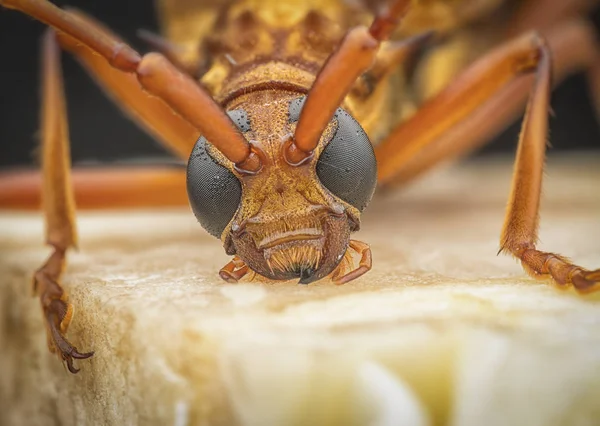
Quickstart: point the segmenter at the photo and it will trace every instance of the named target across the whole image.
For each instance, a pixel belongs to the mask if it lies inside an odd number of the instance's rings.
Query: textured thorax
[[[282,1],[278,0],[205,0],[202,6],[186,7],[187,2],[173,3],[166,0],[158,0],[162,11],[162,26],[169,39],[181,46],[190,60],[200,55],[200,82],[225,109],[231,109],[231,102],[241,95],[262,90],[282,90],[305,94],[311,87],[317,74],[349,28],[358,25],[369,25],[374,13],[359,1],[331,0]],[[399,97],[394,77],[378,84],[368,97],[361,96],[361,91],[351,91],[341,105],[356,118],[368,134],[372,142],[376,143],[388,132],[396,111],[394,103]]]
[[[202,82],[220,102],[226,101],[240,92],[250,88],[268,84],[275,88],[279,84],[289,86],[297,85],[298,90],[307,91],[317,73],[344,33],[346,27],[343,9],[338,6],[323,9],[311,8],[311,1],[295,6],[273,2],[260,2],[249,0],[242,0],[223,10],[214,31],[204,41],[203,49],[210,60],[208,72],[202,77]]]
[[[241,0],[222,10],[213,31],[203,42],[203,50],[208,61],[206,74],[200,79],[217,100],[227,107],[230,100],[249,91],[269,89],[289,89],[303,93],[307,92],[323,64],[338,43],[348,27],[367,21],[368,15],[350,14],[348,8],[336,1],[322,2],[307,1],[292,5],[274,1]]]

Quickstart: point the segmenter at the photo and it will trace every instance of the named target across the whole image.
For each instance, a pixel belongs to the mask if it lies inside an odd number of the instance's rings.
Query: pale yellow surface
[[[50,252],[42,245],[43,225],[37,214],[0,213],[0,425],[334,425],[600,425],[600,297],[582,298],[528,278],[512,258],[495,255],[509,185],[510,165],[504,162],[498,165],[487,163],[441,171],[400,192],[376,199],[363,217],[363,229],[356,237],[372,245],[375,268],[367,276],[339,288],[325,281],[304,287],[294,283],[225,285],[216,274],[228,260],[219,242],[202,231],[189,211],[88,213],[79,215],[81,251],[72,254],[64,282],[77,309],[69,335],[81,350],[96,350],[94,359],[78,363],[82,373],[73,377],[46,351],[44,331],[37,301],[30,297],[30,274]],[[542,214],[541,249],[560,251],[587,267],[600,267],[600,158],[592,156],[572,161],[549,161]]]

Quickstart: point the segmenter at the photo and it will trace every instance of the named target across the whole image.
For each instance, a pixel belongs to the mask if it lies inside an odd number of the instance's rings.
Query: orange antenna
[[[216,102],[193,79],[183,73],[160,53],[148,53],[141,61],[137,71],[138,79],[146,90],[164,101],[175,111],[200,131],[204,137],[240,169],[247,171],[257,171],[260,167],[260,161],[257,155],[251,151],[250,145],[230,118]]]
[[[161,99],[177,113],[195,127],[220,151],[241,170],[251,172],[257,171],[260,167],[260,161],[240,131],[219,105],[190,77],[178,69],[161,54],[151,53],[142,57],[133,49],[109,32],[104,30],[91,20],[83,18],[81,14],[65,11],[45,0],[0,0],[0,4],[5,7],[20,10],[68,35],[107,59],[112,66],[120,70],[137,74],[137,78],[144,89],[151,94]],[[194,141],[189,142],[192,147]]]
[[[289,144],[285,153],[286,158],[295,165],[311,155],[328,123],[358,77],[372,66],[381,42],[387,40],[402,18],[407,12],[411,0],[396,0],[376,16],[370,28],[362,27],[355,27],[347,33],[337,50],[333,52],[319,73],[308,95],[297,125],[293,143]]]

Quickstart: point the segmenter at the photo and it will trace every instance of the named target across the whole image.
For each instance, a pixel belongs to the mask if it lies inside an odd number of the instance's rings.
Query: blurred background
[[[0,9],[0,167],[25,166],[34,164],[39,105],[39,56],[38,42],[45,26],[19,13]],[[63,55],[63,61],[72,146],[72,156],[75,163],[95,161],[108,162],[142,157],[168,161],[169,154],[125,117],[119,111],[69,55]],[[552,153],[567,150],[600,150],[600,130],[583,75],[577,75],[567,79],[552,95],[552,106],[557,116],[551,119],[551,133]],[[54,1],[59,6],[69,5],[82,9],[105,23],[140,51],[147,51],[146,45],[136,37],[136,30],[142,28],[158,32],[158,26],[152,1],[146,0],[106,0],[100,1],[84,0]],[[500,151],[513,152],[515,148],[520,124],[520,119],[481,151],[479,155]],[[600,8],[596,7],[589,16],[600,29]]]

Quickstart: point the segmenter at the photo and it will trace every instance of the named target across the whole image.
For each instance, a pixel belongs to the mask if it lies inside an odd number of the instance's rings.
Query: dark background
[[[44,29],[43,25],[17,12],[0,9],[0,167],[34,164],[34,147],[37,139],[39,100],[38,93],[39,87],[39,39]],[[164,158],[169,156],[160,146],[120,113],[69,55],[63,55],[63,61],[72,146],[72,157],[76,163],[84,161],[112,161],[139,157]],[[553,93],[552,105],[557,117],[551,120],[551,140],[554,153],[561,150],[595,149],[600,151],[600,127],[596,121],[583,75],[578,75],[569,79]],[[139,28],[157,31],[157,24],[151,0],[80,0],[60,1],[55,4],[62,6],[67,4],[80,8],[107,24],[137,49],[143,51],[148,49],[136,38],[135,31]],[[484,149],[484,153],[502,151],[514,151],[520,122],[509,127],[506,131]],[[600,29],[600,9],[594,12],[593,17]]]

